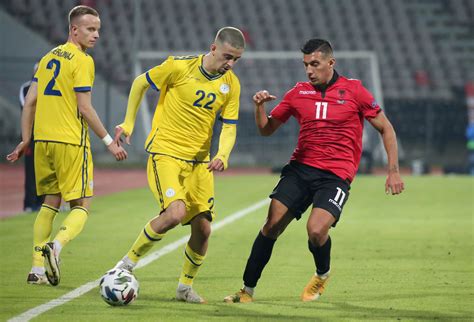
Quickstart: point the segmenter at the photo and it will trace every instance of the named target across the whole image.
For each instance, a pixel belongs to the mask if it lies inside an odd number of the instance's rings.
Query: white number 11
[[[327,113],[327,109],[328,103],[326,102],[317,102],[315,103],[316,107],[316,119],[326,119]],[[321,115],[321,104],[322,106],[322,118]]]

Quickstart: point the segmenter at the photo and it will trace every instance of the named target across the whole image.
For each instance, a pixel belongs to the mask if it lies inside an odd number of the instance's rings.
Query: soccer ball
[[[101,296],[106,303],[113,306],[123,306],[131,303],[137,298],[139,289],[139,284],[135,276],[131,273],[125,270],[119,269],[112,269],[105,273],[102,277],[99,284],[100,292]]]

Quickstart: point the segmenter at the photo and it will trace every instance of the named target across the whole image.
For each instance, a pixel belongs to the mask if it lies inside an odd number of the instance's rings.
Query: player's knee
[[[204,242],[208,240],[211,234],[212,229],[211,226],[212,215],[208,212],[203,212],[192,220],[191,224],[193,227],[192,232],[195,232],[202,241]]]
[[[181,207],[177,206],[179,207],[171,207],[167,208],[163,214],[161,215],[163,218],[162,224],[163,222],[162,228],[166,231],[175,227],[180,224],[184,217],[185,217],[186,213],[185,207]]]
[[[320,227],[308,227],[308,237],[312,244],[318,247],[322,246],[326,242],[328,234],[328,230],[325,229]]]
[[[203,239],[209,239],[209,238],[211,234],[211,226],[209,225],[205,225],[201,227],[200,232],[201,235]]]
[[[267,220],[262,228],[262,232],[264,236],[274,239],[277,239],[278,237],[282,232],[281,226],[278,222],[268,219]]]
[[[167,228],[170,229],[175,227],[180,224],[182,217],[175,214],[174,214],[170,216],[169,215],[167,222],[168,223]]]

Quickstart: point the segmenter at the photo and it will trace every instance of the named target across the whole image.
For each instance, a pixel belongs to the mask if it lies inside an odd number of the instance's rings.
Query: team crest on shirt
[[[344,98],[346,91],[344,89],[340,89],[339,91],[338,89],[338,101],[337,99],[338,104],[344,104],[345,102]]]
[[[168,188],[165,193],[168,198],[170,198],[174,196],[175,194],[175,190],[171,188]]]
[[[226,94],[229,92],[230,88],[228,84],[223,84],[219,87],[221,88],[219,89],[221,93]]]

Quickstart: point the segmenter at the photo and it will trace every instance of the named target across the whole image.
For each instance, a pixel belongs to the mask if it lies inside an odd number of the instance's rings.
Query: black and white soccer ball
[[[112,269],[105,273],[101,278],[99,286],[101,296],[106,303],[113,306],[122,306],[130,304],[137,298],[139,290],[139,283],[134,275],[126,270],[120,269]]]

